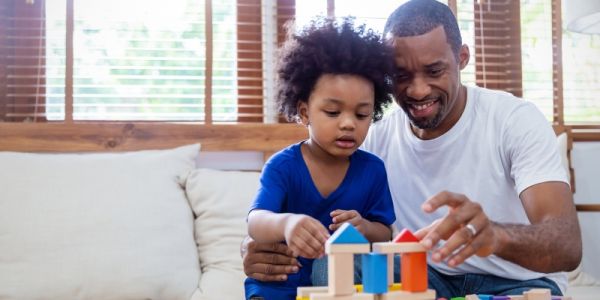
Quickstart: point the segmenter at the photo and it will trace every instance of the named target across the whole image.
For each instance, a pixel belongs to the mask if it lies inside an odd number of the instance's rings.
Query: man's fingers
[[[246,275],[252,278],[263,281],[283,281],[287,279],[287,274],[298,273],[298,267],[286,265],[275,265],[269,264],[257,263],[245,269]]]
[[[462,194],[454,193],[447,191],[443,191],[426,200],[423,204],[422,208],[426,213],[430,213],[436,210],[440,207],[446,205],[452,207],[457,207],[469,199]]]
[[[459,225],[444,245],[433,252],[431,257],[434,262],[439,262],[443,260],[465,245],[467,245],[483,232],[483,231],[488,224],[488,218],[482,213],[476,215],[473,219],[469,220],[467,226]]]
[[[456,231],[463,227],[467,224],[474,218],[481,215],[487,219],[484,214],[480,204],[466,200],[461,206],[451,211],[444,217],[441,220],[437,226],[433,229],[424,237],[423,243],[429,250],[441,240],[449,240],[453,234],[454,235]]]

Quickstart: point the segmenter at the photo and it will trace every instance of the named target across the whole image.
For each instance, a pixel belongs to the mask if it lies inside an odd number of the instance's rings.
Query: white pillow
[[[196,290],[200,272],[193,234],[193,216],[185,197],[182,185],[186,175],[194,168],[194,161],[199,151],[199,144],[174,149],[120,153],[88,154],[31,154],[0,151],[0,299],[189,299]]]
[[[186,192],[195,215],[195,232],[202,273],[199,289],[199,299],[239,300],[244,298],[244,292],[243,283],[245,276],[240,255],[240,243],[247,234],[246,218],[249,207],[258,189],[260,174],[256,172],[222,171],[206,169],[196,169],[189,175],[186,184]]]

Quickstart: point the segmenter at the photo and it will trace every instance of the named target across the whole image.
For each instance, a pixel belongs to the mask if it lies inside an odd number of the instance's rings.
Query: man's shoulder
[[[473,86],[468,87],[470,98],[474,103],[475,109],[478,114],[482,114],[482,117],[486,119],[494,118],[498,121],[504,121],[512,117],[516,114],[522,112],[527,114],[539,111],[535,105],[531,102],[518,97],[508,92]]]

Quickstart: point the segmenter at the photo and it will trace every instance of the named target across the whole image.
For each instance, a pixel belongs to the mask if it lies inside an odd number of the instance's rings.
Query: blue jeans
[[[503,295],[520,295],[532,288],[545,288],[550,289],[552,295],[563,296],[555,282],[547,278],[541,278],[522,281],[504,278],[492,275],[477,274],[455,275],[447,275],[439,272],[432,267],[428,267],[428,286],[436,291],[437,297],[443,297],[449,299],[453,297],[463,297],[470,294]],[[313,264],[313,270],[311,278],[313,285],[318,286],[323,286],[327,285],[327,257],[315,260]],[[360,256],[355,254],[354,265],[355,284],[362,283]],[[397,254],[394,259],[394,282],[400,282],[400,276],[399,272],[400,260]]]

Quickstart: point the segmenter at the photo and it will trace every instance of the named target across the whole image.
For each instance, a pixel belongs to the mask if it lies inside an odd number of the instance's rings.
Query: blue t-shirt
[[[261,174],[260,187],[250,210],[258,209],[271,211],[277,213],[285,213],[306,214],[318,220],[327,228],[332,223],[330,212],[337,209],[348,210],[356,210],[365,219],[389,225],[395,221],[395,217],[392,200],[388,185],[387,177],[383,161],[374,155],[359,149],[350,156],[350,164],[342,183],[326,199],[321,195],[311,178],[308,168],[301,154],[301,142],[290,146],[274,155],[265,165]],[[262,282],[247,277],[245,284],[247,300],[252,296],[260,296],[266,299],[295,299],[297,286],[312,286],[310,278],[313,260],[299,257],[302,267],[298,273],[288,275],[288,280],[284,282]]]

